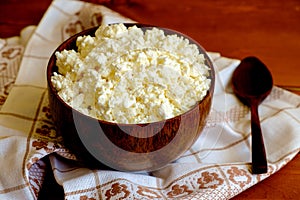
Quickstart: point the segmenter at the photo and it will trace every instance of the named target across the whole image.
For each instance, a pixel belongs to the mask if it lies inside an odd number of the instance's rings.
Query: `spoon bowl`
[[[251,121],[252,143],[252,173],[256,174],[267,173],[267,161],[263,139],[258,112],[258,107],[261,102],[269,95],[272,89],[273,85],[273,81],[272,76],[265,64],[261,62],[258,58],[252,56],[244,58],[236,69],[233,74],[232,79],[233,90],[236,95],[242,102],[250,107],[251,111]]]

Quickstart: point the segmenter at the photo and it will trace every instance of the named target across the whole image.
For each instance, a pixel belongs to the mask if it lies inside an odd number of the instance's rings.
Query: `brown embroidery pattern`
[[[26,166],[28,170],[29,169],[30,169],[32,165],[38,161],[40,159],[37,157],[32,157],[29,162],[28,162]]]
[[[2,52],[1,55],[4,59],[5,58],[10,59],[8,60],[14,59],[18,56],[20,56],[22,52],[22,48],[18,47],[14,48],[10,48],[5,51]]]
[[[52,119],[50,107],[48,106],[43,106],[42,108],[42,112],[47,119],[50,120]]]
[[[43,126],[42,124],[40,128],[39,126],[36,130],[36,133],[42,135],[42,136],[46,136],[52,138],[56,138],[56,133],[54,127],[48,124],[43,124]]]
[[[273,101],[281,98],[285,96],[282,95],[284,95],[284,91],[282,89],[278,88],[275,88],[275,86],[272,90],[272,91],[268,97],[269,98],[266,98],[265,102],[269,101]]]
[[[230,121],[235,122],[240,120],[241,119],[245,118],[250,112],[249,108],[247,106],[243,105],[238,105],[240,106],[236,106],[226,112],[226,115]]]
[[[182,185],[176,184],[172,186],[171,191],[167,193],[167,196],[170,198],[178,198],[184,195],[188,195],[192,193],[193,191],[194,190],[189,190],[188,186],[186,185]]]
[[[29,181],[32,189],[36,197],[37,197],[40,190],[44,181],[44,175],[46,172],[46,165],[43,160],[36,160],[39,158],[35,158],[34,164],[31,165],[29,171]]]
[[[84,30],[84,27],[81,21],[74,21],[76,22],[72,22],[66,25],[64,32],[65,35],[64,38],[67,38],[71,36]]]
[[[0,75],[0,79],[4,79],[2,80],[6,79],[4,85],[3,84],[0,90],[0,105],[2,106],[5,102],[8,96],[8,94],[11,89],[14,82],[14,80],[10,80],[9,78],[2,78]]]
[[[4,95],[0,95],[0,106],[2,106],[6,100],[7,96]]]
[[[197,182],[199,185],[199,189],[208,189],[206,188],[214,189],[218,187],[218,186],[223,184],[224,183],[224,179],[220,178],[218,174],[214,172],[210,172],[206,171],[201,173],[201,177],[199,178],[198,178]]]
[[[44,141],[39,139],[32,142],[32,147],[33,147],[37,150],[41,150],[41,149],[45,151],[48,155],[49,154],[55,151],[55,149],[59,148],[59,146],[58,146],[54,143],[46,141]]]
[[[80,200],[96,200],[96,198],[91,197],[90,199],[88,196],[84,195],[85,196],[80,196]]]
[[[211,128],[217,126],[217,124],[222,123],[224,123],[225,113],[219,111],[213,110],[212,110],[210,114],[209,114],[207,119],[207,123],[205,127],[207,128]]]
[[[8,96],[9,93],[12,88],[13,85],[15,81],[13,80],[8,80],[4,86],[4,92],[3,90],[4,95]]]
[[[8,63],[6,62],[1,62],[0,65],[0,75],[3,71],[4,73],[7,69]]]
[[[93,26],[97,26],[101,24],[103,19],[103,17],[101,13],[94,13],[91,18],[91,25]]]
[[[126,199],[130,194],[130,193],[126,185],[125,184],[115,183],[113,184],[112,185],[110,189],[109,189],[105,192],[105,196],[106,196],[108,200],[113,199]]]
[[[275,173],[276,169],[278,169],[282,168],[277,165],[270,165],[269,163],[268,168],[268,172],[264,174],[258,174],[256,177],[257,182],[259,182],[266,178],[274,173]]]
[[[98,6],[86,4],[80,11],[76,13],[70,21],[64,26],[62,31],[63,35],[62,36],[63,40],[64,40],[77,33],[88,28],[100,25],[103,21],[102,6]]]
[[[53,152],[57,149],[61,148],[62,146],[62,137],[59,135],[57,135],[55,128],[52,122],[52,117],[51,117],[49,105],[47,95],[45,95],[43,99],[42,105],[37,119],[36,118],[34,130],[32,137],[32,147],[36,150],[45,152],[48,154]]]
[[[3,79],[4,85],[3,84],[0,90],[0,106],[2,106],[5,102],[12,87],[14,83],[14,78],[9,78],[5,76],[3,77],[0,76],[0,79]],[[1,86],[1,82],[0,84]]]
[[[48,154],[54,152],[54,151],[62,146],[62,137],[57,135],[55,129],[54,125],[46,122],[44,121],[38,120],[36,122],[34,134],[32,136],[33,141],[32,142],[32,147],[36,150],[43,150]]]
[[[147,197],[149,199],[154,199],[161,198],[161,196],[157,193],[156,192],[145,187],[139,186],[138,185],[138,189],[137,193],[142,196]]]
[[[56,151],[56,155],[57,154],[65,158],[72,160],[77,160],[76,156],[71,152],[67,149],[63,147],[63,148],[56,149],[55,153]]]
[[[14,82],[18,72],[22,53],[23,53],[23,46],[19,45],[10,45],[6,40],[0,39],[0,43],[1,47],[0,52],[0,79],[2,80],[0,83],[0,109],[4,103],[5,102]]]
[[[227,170],[227,172],[230,176],[229,175],[229,180],[233,183],[240,186],[242,188],[243,188],[249,184],[249,182],[250,184],[252,179],[251,176],[250,177],[249,172],[243,169],[240,169],[236,167],[231,167],[231,168]]]

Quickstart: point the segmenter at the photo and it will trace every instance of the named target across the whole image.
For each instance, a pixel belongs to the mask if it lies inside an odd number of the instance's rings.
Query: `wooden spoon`
[[[251,120],[252,142],[252,173],[257,174],[266,173],[268,169],[267,161],[263,139],[258,112],[258,107],[261,102],[269,95],[272,89],[273,83],[272,75],[268,69],[258,58],[254,57],[245,57],[241,62],[234,72],[232,78],[233,90],[236,95],[244,104],[248,105],[251,109]]]

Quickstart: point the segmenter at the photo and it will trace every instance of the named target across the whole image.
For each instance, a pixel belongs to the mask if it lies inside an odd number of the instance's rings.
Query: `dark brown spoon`
[[[266,66],[258,58],[254,57],[245,57],[241,62],[234,72],[232,78],[233,90],[236,95],[244,104],[248,105],[251,109],[251,120],[252,142],[252,173],[257,174],[266,173],[268,169],[266,156],[263,138],[261,130],[259,117],[258,112],[258,107],[261,102],[269,95],[272,89],[273,83],[272,75]]]

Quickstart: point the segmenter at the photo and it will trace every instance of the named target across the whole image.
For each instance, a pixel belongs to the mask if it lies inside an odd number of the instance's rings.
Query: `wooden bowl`
[[[96,168],[103,165],[121,171],[152,171],[160,168],[175,160],[186,151],[190,148],[199,136],[206,123],[206,119],[210,110],[213,95],[214,87],[215,74],[212,63],[205,51],[199,44],[187,36],[175,31],[169,29],[161,28],[167,34],[177,34],[186,38],[198,46],[200,52],[205,55],[206,64],[210,69],[211,86],[204,98],[186,113],[169,119],[157,122],[140,124],[126,124],[114,123],[96,119],[83,114],[75,110],[63,101],[57,93],[51,82],[51,77],[53,73],[58,71],[56,64],[56,57],[53,52],[47,67],[47,75],[49,99],[53,119],[57,132],[62,135],[65,146],[73,152],[78,158],[82,162],[89,167]],[[99,27],[95,27],[76,34],[61,44],[56,50],[57,51],[76,49],[76,40],[78,36],[86,35],[90,35],[94,36],[95,30]],[[146,29],[153,28],[153,26],[138,24],[134,24],[141,28]],[[133,24],[126,24],[126,26],[132,26]]]

